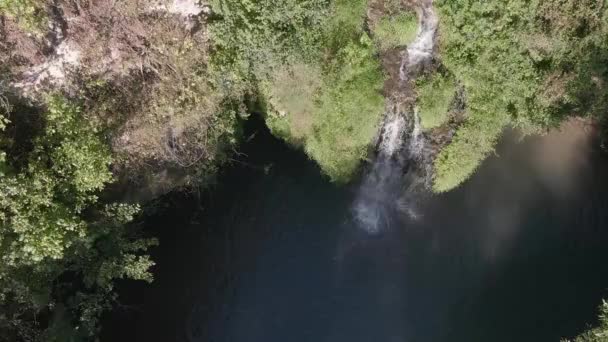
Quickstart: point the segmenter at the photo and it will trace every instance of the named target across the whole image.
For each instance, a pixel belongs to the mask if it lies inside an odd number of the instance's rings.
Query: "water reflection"
[[[201,201],[203,210],[190,198],[176,196],[169,209],[148,221],[151,228],[159,227],[162,245],[157,252],[156,282],[152,286],[123,290],[120,300],[139,309],[121,311],[108,320],[103,338],[108,341],[178,341],[259,342],[480,341],[558,341],[560,337],[574,335],[593,319],[601,297],[608,295],[608,270],[603,266],[608,259],[607,190],[608,159],[594,147],[581,125],[571,125],[565,131],[515,144],[517,137],[509,132],[497,155],[489,159],[469,182],[455,192],[431,198],[421,205],[422,219],[413,220],[405,216],[391,217],[391,227],[372,235],[354,227],[349,213],[356,190],[334,187],[319,176],[315,165],[266,134],[260,134],[248,149],[248,164],[260,166],[274,164],[267,176],[257,168],[238,166],[226,173],[212,196]]]

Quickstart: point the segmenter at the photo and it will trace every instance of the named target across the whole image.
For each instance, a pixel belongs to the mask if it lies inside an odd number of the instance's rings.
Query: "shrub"
[[[407,12],[402,12],[396,15],[387,15],[381,18],[372,31],[373,35],[379,46],[380,50],[386,50],[410,44],[415,38],[418,30],[418,22],[416,17],[413,13]]]
[[[440,151],[434,162],[434,174],[433,191],[438,192],[443,192],[448,191],[458,186],[468,179],[474,172],[485,158],[489,154],[493,151],[495,145],[508,121],[507,118],[496,116],[477,116],[469,118],[458,130],[452,142]]]
[[[316,66],[300,63],[293,65],[286,65],[276,70],[269,85],[267,100],[270,106],[266,121],[273,134],[293,144],[300,144],[310,135],[314,123],[315,99],[322,82],[321,70]]]
[[[349,181],[366,155],[368,146],[376,134],[384,110],[384,99],[380,92],[384,81],[384,77],[379,64],[375,57],[375,50],[371,41],[367,36],[363,36],[360,42],[352,42],[341,51],[333,66],[333,71],[325,80],[323,87],[319,93],[318,106],[315,111],[314,116],[313,132],[306,142],[306,150],[309,155],[318,162],[322,169],[333,181],[340,182]]]
[[[144,254],[146,248],[156,242],[152,240],[141,240],[129,235],[123,226],[133,218],[138,209],[129,205],[113,205],[104,210],[96,195],[113,179],[109,169],[111,161],[110,151],[93,121],[85,118],[79,107],[59,96],[50,96],[47,102],[47,108],[36,115],[30,115],[36,120],[22,120],[28,113],[14,113],[15,122],[0,121],[5,132],[0,132],[1,167],[0,186],[0,308],[0,333],[9,339],[20,340],[25,338],[36,339],[42,327],[27,319],[56,307],[56,295],[62,299],[73,298],[66,302],[74,317],[87,317],[87,322],[81,324],[88,335],[96,332],[96,320],[113,297],[111,281],[116,278],[128,277],[137,279],[150,280],[148,269],[153,263]],[[71,288],[71,285],[61,284],[60,276],[67,271],[74,272],[70,281],[79,276],[97,281],[87,282],[79,292],[55,292],[56,288]],[[22,140],[12,138],[14,132],[29,131],[32,136]],[[84,312],[94,307],[98,308],[87,316]],[[112,267],[96,267],[98,262]],[[20,105],[19,111],[31,110]]]
[[[572,340],[563,340],[563,342],[605,342],[608,338],[608,303],[605,301],[603,301],[601,307],[600,305],[599,323],[597,327],[588,330],[578,336]]]
[[[48,20],[45,10],[46,5],[44,0],[0,0],[0,14],[5,14],[17,21],[22,28],[32,33],[40,35],[43,33],[46,28]]]
[[[532,131],[547,120],[548,112],[537,105],[535,99],[541,87],[541,74],[532,59],[527,55],[521,38],[523,32],[529,32],[534,29],[533,20],[534,6],[526,1],[496,1],[480,3],[475,1],[442,0],[438,3],[441,21],[440,34],[440,54],[442,62],[463,85],[466,94],[468,119],[458,131],[452,143],[442,150],[435,162],[434,190],[439,191],[447,191],[459,185],[471,175],[480,163],[492,150],[505,125],[511,124]]]
[[[286,0],[274,1],[270,0],[254,1],[214,0],[211,5],[218,19],[211,22],[210,31],[216,51],[212,62],[219,67],[226,69],[230,69],[242,78],[252,78],[260,80],[267,80],[272,70],[291,58],[302,59],[309,61],[317,58],[320,52],[316,48],[321,37],[323,19],[327,13],[326,1],[320,0]]]
[[[331,59],[337,52],[351,41],[359,39],[362,33],[365,22],[365,16],[367,8],[367,0],[333,0],[329,10],[329,15],[325,20],[322,27],[323,41],[323,46],[317,48],[325,48],[329,50]]]
[[[437,127],[443,124],[448,117],[448,112],[456,94],[456,88],[453,76],[441,73],[435,73],[417,81],[417,104],[419,111],[422,126],[425,130]]]
[[[465,0],[441,0],[436,3],[440,13],[440,55],[442,62],[463,86],[466,93],[468,120],[458,132],[453,142],[441,152],[435,163],[435,190],[445,191],[458,185],[467,178],[486,155],[490,153],[504,126],[511,125],[527,133],[540,131],[557,124],[567,115],[594,115],[603,119],[608,108],[608,98],[603,88],[608,76],[606,46],[607,31],[603,1],[593,0],[578,1],[570,0],[563,1],[547,0],[530,2],[525,0],[509,1],[498,0],[482,2]]]
[[[217,50],[212,59],[212,66],[233,78],[249,85],[249,93],[260,98],[265,107],[267,124],[274,134],[295,145],[303,146],[307,154],[320,164],[321,168],[333,181],[345,182],[353,175],[367,151],[367,147],[374,137],[383,108],[383,99],[380,93],[384,79],[373,43],[364,31],[364,25],[367,0],[338,0],[330,2],[316,0],[282,1],[278,2],[264,1],[255,3],[219,0],[214,5],[218,18],[212,25],[211,31]]]

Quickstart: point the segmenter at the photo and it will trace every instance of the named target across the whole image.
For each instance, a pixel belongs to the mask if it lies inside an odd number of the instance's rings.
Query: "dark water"
[[[460,189],[419,204],[421,219],[415,220],[395,216],[379,233],[370,235],[351,222],[351,208],[356,189],[333,186],[320,176],[316,165],[259,129],[254,139],[244,148],[246,154],[222,175],[218,186],[207,194],[186,194],[167,196],[155,216],[149,218],[145,225],[161,237],[161,246],[156,251],[155,283],[149,286],[124,284],[121,289],[122,306],[106,319],[102,341],[300,342],[503,341],[558,341],[584,330],[588,322],[595,322],[597,304],[608,292],[608,159],[598,150],[555,141],[536,138],[517,144],[507,140],[499,149],[501,155],[488,159],[474,177]],[[261,127],[253,122],[252,130]]]

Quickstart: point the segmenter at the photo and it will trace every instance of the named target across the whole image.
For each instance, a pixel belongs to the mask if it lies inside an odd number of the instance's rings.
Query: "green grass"
[[[362,159],[366,157],[368,147],[376,133],[384,108],[384,99],[380,92],[384,79],[379,63],[374,57],[375,53],[371,40],[367,38],[358,43],[354,42],[341,51],[341,55],[336,62],[336,70],[332,75],[328,75],[319,93],[318,102],[313,118],[314,122],[312,134],[307,138],[305,149],[308,154],[319,163],[320,167],[333,181],[341,183],[349,181],[356,171]]]
[[[330,12],[324,25],[324,37],[322,45],[317,47],[323,50],[329,49],[330,54],[335,54],[352,40],[357,39],[362,35],[365,22],[365,18],[367,6],[367,0],[335,0],[330,7]]]
[[[266,92],[269,95],[267,101],[273,109],[267,115],[266,122],[272,133],[277,136],[293,144],[299,145],[311,132],[313,124],[313,116],[315,109],[315,104],[314,100],[317,92],[321,86],[322,80],[322,76],[320,68],[315,66],[299,63],[300,64],[288,65],[276,70]]]
[[[542,83],[534,63],[526,54],[522,53],[524,43],[519,38],[525,32],[532,29],[532,5],[523,0],[511,1],[506,8],[501,0],[483,3],[473,0],[443,0],[438,2],[440,18],[440,54],[442,63],[464,87],[468,118],[458,130],[452,142],[440,152],[434,163],[435,173],[433,189],[437,192],[448,191],[458,186],[471,176],[478,166],[493,149],[505,126],[510,125],[517,127],[533,127],[547,115],[537,105],[535,100]]]
[[[303,147],[308,156],[317,162],[323,171],[333,181],[339,183],[348,182],[366,157],[368,148],[376,133],[384,110],[384,99],[381,94],[384,78],[375,44],[364,31],[364,21],[367,4],[365,0],[348,1],[338,0],[332,4],[329,15],[323,25],[323,37],[316,49],[324,52],[319,54],[319,58],[310,62],[295,58],[286,66],[274,69],[271,81],[262,86],[266,104],[269,108],[266,119],[267,124],[273,133],[294,145]]]
[[[417,81],[417,104],[419,111],[422,126],[425,130],[437,127],[443,124],[448,119],[448,113],[451,104],[454,99],[456,90],[454,78],[440,73],[436,73]]]
[[[506,117],[482,115],[477,115],[473,114],[458,130],[452,142],[441,151],[434,161],[435,178],[433,184],[433,191],[439,193],[451,190],[459,186],[471,176],[488,154],[492,152],[497,141],[509,121]]]
[[[403,12],[393,16],[384,16],[373,29],[373,35],[381,50],[386,50],[401,46],[404,46],[409,44],[415,39],[418,28],[418,21],[415,15],[409,12]]]

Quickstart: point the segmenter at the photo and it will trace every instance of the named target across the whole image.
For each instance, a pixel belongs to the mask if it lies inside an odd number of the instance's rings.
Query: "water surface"
[[[250,128],[256,135],[244,148],[244,155],[222,174],[217,186],[204,194],[176,194],[165,197],[159,212],[145,221],[147,228],[159,234],[162,246],[154,251],[156,280],[151,286],[123,284],[120,299],[123,305],[106,320],[103,341],[305,342],[498,341],[555,341],[578,333],[595,320],[596,308],[602,297],[608,296],[608,180],[608,159],[580,129],[570,127],[565,133],[527,139],[520,143],[508,133],[496,156],[490,157],[471,180],[455,191],[417,203],[418,219],[394,211],[379,230],[371,234],[352,222],[352,208],[358,185],[337,188],[321,176],[316,166],[298,151],[271,137],[255,119]]]

